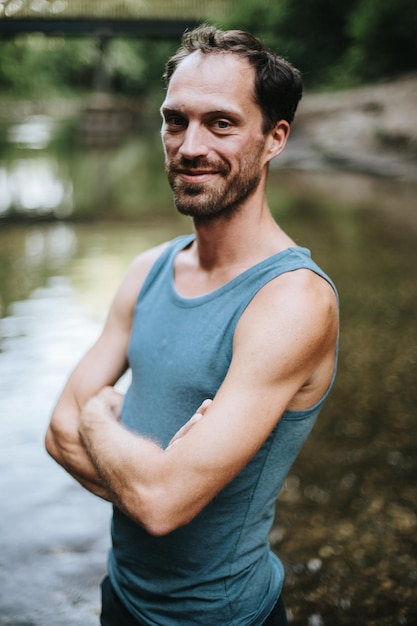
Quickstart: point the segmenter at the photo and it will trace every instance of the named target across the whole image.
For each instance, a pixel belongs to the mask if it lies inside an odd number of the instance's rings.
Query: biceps
[[[252,458],[268,437],[280,417],[280,410],[274,403],[270,393],[256,393],[239,386],[232,389],[231,383],[224,383],[202,418],[195,422],[191,428],[177,442],[174,451],[179,468],[186,476],[185,482],[194,487],[191,491],[198,492],[213,488],[215,493],[224,487]]]
[[[102,336],[94,346],[89,350],[76,367],[69,379],[67,387],[76,400],[77,404],[81,408],[87,400],[97,393],[105,386],[113,386],[125,371],[127,367],[126,348],[125,341],[121,338],[119,343],[115,337],[110,339]]]

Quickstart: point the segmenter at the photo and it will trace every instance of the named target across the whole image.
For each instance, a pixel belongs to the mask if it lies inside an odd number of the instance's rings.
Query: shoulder
[[[170,242],[165,242],[138,255],[132,262],[128,268],[116,292],[112,305],[111,310],[120,316],[131,318],[139,293],[150,270],[159,257],[168,246]]]
[[[299,269],[283,274],[267,283],[255,296],[241,317],[236,329],[234,347],[239,352],[242,348],[245,354],[257,354],[261,359],[269,357],[274,360],[279,357],[294,361],[316,359],[328,351],[333,352],[338,333],[338,305],[336,293],[329,282],[311,270],[307,269]]]
[[[153,265],[163,252],[170,244],[170,242],[164,242],[164,243],[149,249],[135,257],[129,267],[126,274],[130,279],[134,278],[140,282],[144,280]]]
[[[255,315],[267,319],[293,318],[320,319],[323,323],[338,316],[338,305],[336,293],[330,283],[320,275],[309,269],[298,269],[283,274],[270,281],[263,287],[258,292],[247,310],[248,317]]]

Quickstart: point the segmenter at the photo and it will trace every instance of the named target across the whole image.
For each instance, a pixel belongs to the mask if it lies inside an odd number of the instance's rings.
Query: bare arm
[[[69,378],[54,408],[46,435],[45,442],[47,451],[60,465],[88,490],[105,499],[110,499],[107,491],[79,436],[79,415],[85,403],[107,385],[114,385],[127,368],[127,350],[134,307],[138,293],[151,265],[160,253],[161,248],[157,247],[138,257],[128,270],[114,298],[103,330],[98,340],[80,361]]]
[[[153,442],[130,432],[117,422],[109,406],[109,398],[101,394],[85,406],[80,418],[80,434],[93,464],[116,504],[136,521],[155,535],[165,534],[193,519],[208,503],[249,461],[262,445],[286,408],[301,409],[311,406],[320,399],[330,383],[333,370],[338,321],[335,297],[329,286],[316,276],[302,271],[296,278],[273,281],[258,294],[240,320],[235,335],[233,359],[225,380],[214,400],[207,408],[203,419],[196,420],[165,451]]]

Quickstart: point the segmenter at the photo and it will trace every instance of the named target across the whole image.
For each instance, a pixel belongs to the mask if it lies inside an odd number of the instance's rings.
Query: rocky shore
[[[280,159],[280,165],[300,169],[312,169],[319,170],[334,169],[357,172],[417,183],[417,75],[408,75],[389,82],[370,85],[355,89],[306,95],[301,102],[288,146]]]

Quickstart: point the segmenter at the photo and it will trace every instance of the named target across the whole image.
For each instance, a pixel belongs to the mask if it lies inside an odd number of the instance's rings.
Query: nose
[[[183,135],[183,140],[179,149],[179,152],[183,158],[190,159],[194,159],[198,157],[203,157],[207,156],[209,149],[207,141],[208,140],[207,131],[203,126],[197,123],[189,123]]]

